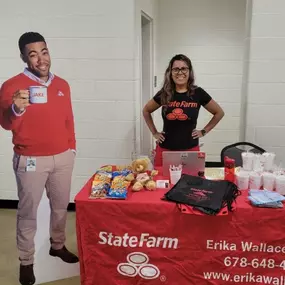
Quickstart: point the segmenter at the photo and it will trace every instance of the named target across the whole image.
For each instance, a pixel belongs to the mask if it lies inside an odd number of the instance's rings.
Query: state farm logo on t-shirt
[[[196,108],[198,107],[198,103],[194,102],[180,101],[182,102],[176,101],[171,101],[173,102],[169,102],[168,107],[181,108]]]
[[[172,112],[166,115],[166,118],[169,120],[175,120],[184,121],[188,119],[188,116],[184,113],[183,109],[179,108],[174,108]]]

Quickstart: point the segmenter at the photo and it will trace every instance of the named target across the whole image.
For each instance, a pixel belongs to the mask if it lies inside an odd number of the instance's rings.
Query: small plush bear
[[[135,175],[134,186],[133,184],[132,190],[135,191],[139,191],[143,189],[144,187],[148,190],[152,190],[156,189],[156,184],[153,178],[158,172],[154,170],[149,172],[148,167],[148,166],[150,162],[149,158],[145,157],[147,158],[139,158],[133,161],[132,164],[132,170]]]

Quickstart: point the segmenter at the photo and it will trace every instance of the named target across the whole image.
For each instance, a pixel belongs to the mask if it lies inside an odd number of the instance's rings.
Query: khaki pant
[[[67,208],[70,199],[71,181],[75,155],[70,149],[60,154],[52,156],[46,156],[36,157],[36,167],[35,171],[26,171],[26,165],[28,157],[15,154],[13,160],[13,166],[17,181],[19,202],[17,216],[17,244],[19,252],[19,258],[22,265],[28,265],[33,263],[35,250],[34,242],[37,226],[37,210],[45,188],[50,202],[51,211],[50,222],[50,236],[52,240],[52,248],[57,249],[62,248],[65,242],[65,230],[67,214]]]

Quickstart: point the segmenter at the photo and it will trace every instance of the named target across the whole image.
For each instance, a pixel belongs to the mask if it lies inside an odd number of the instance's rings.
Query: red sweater
[[[53,79],[47,89],[48,102],[44,104],[32,104],[26,108],[26,112],[21,116],[16,116],[12,109],[12,95],[18,90],[24,90],[29,88],[29,86],[36,86],[41,84],[26,76],[23,72],[3,83],[0,90],[0,123],[3,128],[7,130],[11,130],[13,134],[14,151],[19,155],[32,156],[48,156],[58,154],[69,149],[76,149],[76,143],[74,129],[74,124],[69,85],[66,81],[56,76]]]

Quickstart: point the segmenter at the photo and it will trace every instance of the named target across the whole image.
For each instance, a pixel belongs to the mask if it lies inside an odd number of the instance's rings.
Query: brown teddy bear
[[[156,184],[153,178],[158,172],[154,170],[152,171],[148,171],[148,166],[150,162],[149,158],[145,157],[146,158],[139,158],[133,161],[132,164],[132,170],[135,176],[134,184],[132,188],[133,191],[139,191],[143,189],[144,187],[148,190],[152,190],[156,189]]]

